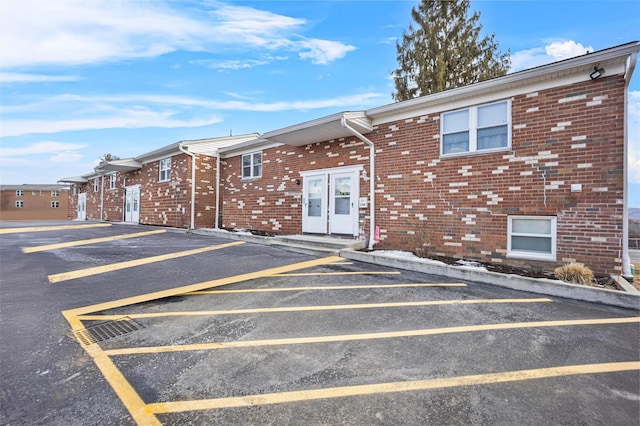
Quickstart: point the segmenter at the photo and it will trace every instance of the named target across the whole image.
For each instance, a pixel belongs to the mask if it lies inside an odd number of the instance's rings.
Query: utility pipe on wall
[[[628,97],[630,80],[637,62],[637,54],[633,52],[628,59],[626,68],[625,77],[624,104],[625,111],[624,116],[624,147],[623,200],[623,226],[621,250],[622,261],[621,268],[622,268],[621,275],[628,280],[633,281],[634,277],[631,273],[631,263],[629,253],[629,228],[628,205],[628,142]]]
[[[373,142],[372,142],[348,124],[346,117],[343,115],[341,119],[341,125],[358,138],[364,142],[369,146],[370,153],[369,157],[370,161],[370,197],[369,201],[370,211],[370,225],[368,249],[372,250],[375,243],[374,239],[375,233],[375,181],[376,177],[375,170],[375,148]]]
[[[219,205],[220,199],[219,195],[220,189],[220,167],[221,163],[220,158],[220,154],[219,150],[216,154],[216,181],[215,198],[216,202],[215,209],[215,229],[219,229]]]
[[[191,191],[190,222],[190,229],[195,229],[195,217],[194,219],[195,211],[195,178],[196,156],[184,148],[182,143],[179,143],[179,150],[184,153],[191,157],[192,161],[191,172],[191,183],[190,187]]]

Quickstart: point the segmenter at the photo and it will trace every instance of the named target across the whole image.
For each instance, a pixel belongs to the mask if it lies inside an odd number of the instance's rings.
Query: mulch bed
[[[539,269],[532,269],[503,265],[473,261],[473,265],[486,268],[488,271],[506,274],[510,274],[533,278],[538,278],[557,279],[553,272]],[[609,276],[594,276],[595,282],[593,286],[595,287],[619,290],[614,280]],[[437,260],[450,265],[461,265],[461,259],[452,257],[434,256],[430,255],[427,259]]]

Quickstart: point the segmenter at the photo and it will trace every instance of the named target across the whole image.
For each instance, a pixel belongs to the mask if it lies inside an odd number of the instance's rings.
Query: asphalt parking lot
[[[0,224],[1,275],[0,321],[2,390],[0,396],[3,424],[139,424],[305,424],[316,425],[425,424],[638,425],[640,409],[640,319],[637,311],[550,297],[328,257],[314,257],[258,245],[149,227],[120,225],[72,228],[73,222],[56,229],[18,231],[15,224]]]

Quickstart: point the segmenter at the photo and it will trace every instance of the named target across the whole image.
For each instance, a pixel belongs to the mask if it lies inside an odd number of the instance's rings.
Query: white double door
[[[140,215],[140,186],[131,186],[125,187],[125,222],[131,222],[138,223]]]
[[[78,195],[77,212],[77,219],[80,220],[86,220],[86,206],[87,194],[85,193],[79,193]]]
[[[359,168],[355,169],[321,170],[313,172],[304,172],[303,177],[303,205],[302,230],[306,233],[358,235]]]

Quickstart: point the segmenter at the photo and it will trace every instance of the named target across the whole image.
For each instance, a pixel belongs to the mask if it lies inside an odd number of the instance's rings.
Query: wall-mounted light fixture
[[[594,71],[590,74],[590,78],[593,80],[600,78],[604,73],[606,71],[602,68],[600,68],[596,65],[594,68]]]

